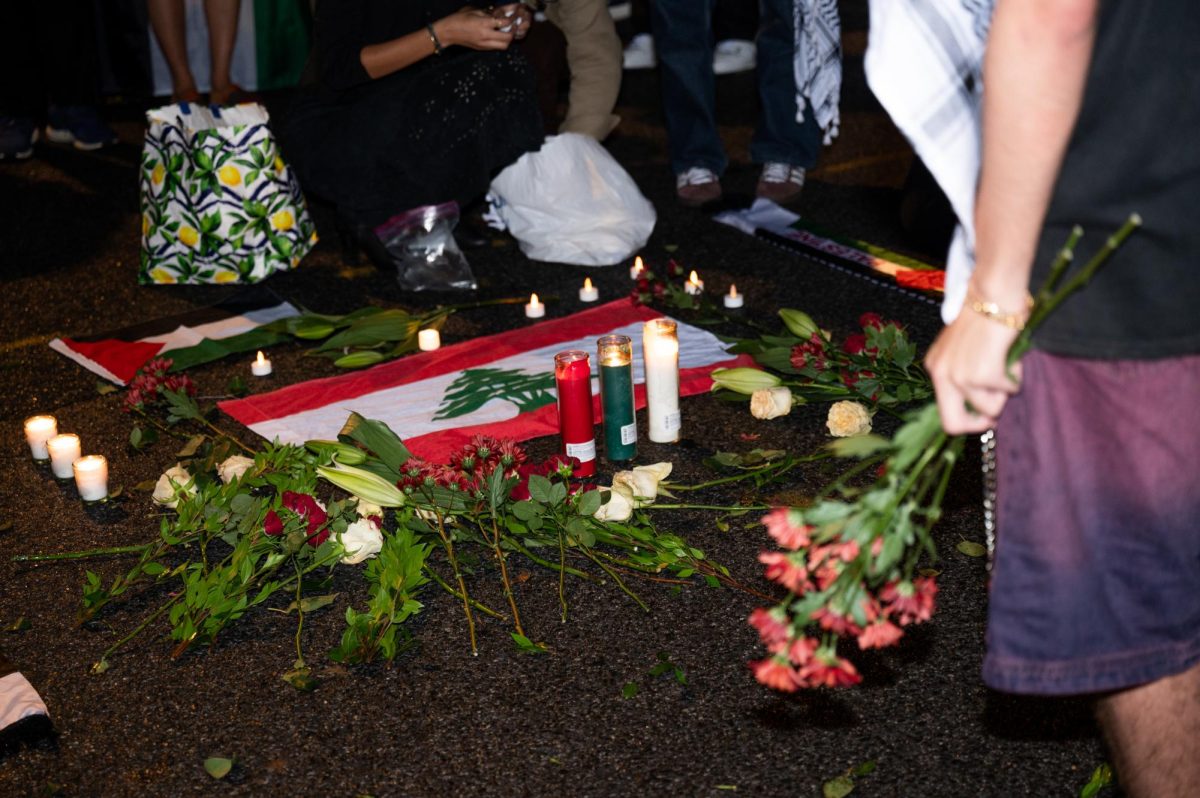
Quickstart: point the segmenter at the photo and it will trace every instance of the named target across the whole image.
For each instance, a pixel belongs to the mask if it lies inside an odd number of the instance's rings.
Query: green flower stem
[[[295,669],[308,669],[303,656],[301,643],[304,617],[302,589],[303,583],[299,564],[294,556],[292,559],[296,572],[296,583],[295,600],[297,607],[297,614],[298,618],[295,639],[295,643],[297,656],[295,665]]]
[[[156,544],[141,544],[143,545],[103,548],[54,554],[30,554],[13,556],[12,561],[17,562],[34,562],[72,560],[85,559],[95,557],[120,555],[144,552]]]
[[[717,505],[685,504],[662,504],[657,503],[646,505],[638,509],[648,510],[648,509],[671,510],[712,510],[730,512],[734,512],[760,510],[769,510],[773,509],[771,505],[737,505],[733,506]]]
[[[468,626],[472,656],[478,656],[478,651],[475,624],[471,609],[472,604],[455,555],[453,544],[445,530],[444,523],[444,517],[439,509],[435,509],[436,529],[446,551],[454,575],[458,583]]]
[[[1039,290],[1035,300],[1043,303],[1048,300],[1074,258],[1074,249],[1083,233],[1082,226],[1075,225],[1072,229],[1065,244],[1059,251],[1055,260],[1052,264],[1045,282]]]
[[[527,548],[510,536],[505,539],[503,545],[511,548],[529,559],[536,564],[549,569],[558,569],[557,565],[536,555]],[[602,581],[585,572],[570,566],[563,566],[563,572],[591,582],[598,584]]]
[[[422,568],[427,575],[447,592],[456,598],[461,600],[465,597],[451,585],[447,582],[433,569],[427,565],[423,565]],[[468,597],[467,600],[471,606],[483,613],[500,620],[508,622],[508,618],[502,614],[473,599]]]
[[[558,592],[561,611],[561,619],[562,623],[566,623],[567,619],[568,606],[565,595],[565,570],[566,566],[565,561],[566,557],[565,534],[560,526],[557,537],[560,557],[559,566]]]
[[[512,620],[517,633],[523,637],[528,637],[523,629],[515,599],[515,595],[508,575],[505,556],[502,549],[501,540],[501,534],[494,514],[491,518],[492,537],[490,539],[496,559],[499,565],[504,592],[513,614]],[[478,525],[486,540],[488,534],[483,526]]]
[[[777,478],[788,471],[796,465],[803,463],[818,462],[832,457],[832,452],[825,451],[815,454],[778,462],[767,463],[760,467],[748,470],[743,473],[708,481],[694,485],[682,485],[674,483],[663,483],[663,486],[673,492],[678,491],[695,491],[732,483],[766,474],[772,479]]]
[[[631,597],[645,612],[649,612],[650,608],[626,585],[617,572],[603,562],[597,557],[586,547],[581,545],[579,548],[583,554],[591,560],[607,574],[611,577],[621,590]]]
[[[142,632],[149,624],[161,615],[180,599],[186,595],[186,591],[180,591],[147,617],[137,626],[122,638],[111,646],[102,654],[101,658],[92,668],[93,673],[102,673],[107,667],[107,658]]]

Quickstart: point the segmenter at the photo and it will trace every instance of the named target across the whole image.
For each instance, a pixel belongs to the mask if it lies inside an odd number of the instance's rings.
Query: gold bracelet
[[[972,288],[968,286],[966,300],[970,309],[988,319],[996,322],[1018,332],[1024,329],[1027,320],[1034,304],[1033,298],[1027,291],[1025,299],[1025,307],[1021,312],[1010,313],[1003,310],[997,303],[985,300],[975,294]]]
[[[443,46],[436,34],[435,30],[432,23],[428,23],[426,26],[428,33],[434,47],[434,55],[440,55],[443,51]]]

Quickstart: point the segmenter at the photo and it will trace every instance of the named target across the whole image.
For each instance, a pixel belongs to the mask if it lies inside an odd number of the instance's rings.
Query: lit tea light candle
[[[600,377],[601,404],[606,458],[614,463],[632,460],[637,454],[637,436],[632,369],[632,341],[628,336],[615,334],[601,337],[597,342]]]
[[[579,350],[569,350],[555,354],[555,371],[558,417],[565,456],[578,458],[580,465],[574,470],[573,477],[586,477],[595,475],[596,452],[589,353]]]
[[[665,444],[679,440],[681,421],[679,405],[679,346],[676,323],[670,319],[660,318],[645,322],[643,329],[643,352],[645,371],[645,385],[649,427],[648,432],[649,440]]]
[[[703,291],[704,283],[699,278],[696,271],[692,270],[684,286],[685,292],[691,295],[700,295]]]
[[[542,318],[545,314],[545,308],[544,304],[540,303],[537,293],[531,293],[530,302],[525,305],[525,315],[529,318]]]
[[[272,365],[270,359],[265,357],[260,349],[257,353],[257,358],[251,364],[252,375],[259,377],[264,377],[269,376],[272,372]]]
[[[641,277],[644,271],[644,264],[641,256],[636,256],[634,263],[630,269],[630,278],[636,280]]]
[[[584,286],[579,291],[579,299],[583,302],[593,302],[598,300],[599,296],[598,288],[594,286],[590,278],[585,278]]]
[[[731,284],[728,295],[727,293],[723,299],[725,308],[741,308],[744,303],[744,299],[743,295],[738,293],[737,289],[735,284]]]
[[[100,455],[90,455],[74,460],[73,469],[77,489],[83,501],[90,503],[104,500],[108,494],[108,468],[106,458]]]
[[[25,419],[24,428],[27,442],[30,448],[33,459],[39,462],[45,462],[49,457],[46,442],[57,434],[57,420],[52,415],[37,415]]]
[[[418,346],[421,351],[431,351],[439,349],[441,344],[439,330],[430,328],[420,330],[418,334]]]
[[[78,435],[68,433],[57,435],[45,442],[51,462],[51,469],[55,477],[62,479],[71,479],[73,475],[73,462],[81,457],[81,443]]]

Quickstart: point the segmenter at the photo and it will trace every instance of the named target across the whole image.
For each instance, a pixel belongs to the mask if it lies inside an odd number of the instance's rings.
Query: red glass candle
[[[580,350],[569,350],[556,354],[555,359],[555,370],[559,424],[566,456],[576,458],[581,462],[574,472],[575,477],[586,477],[595,475],[596,451],[591,383],[591,373],[588,353]]]

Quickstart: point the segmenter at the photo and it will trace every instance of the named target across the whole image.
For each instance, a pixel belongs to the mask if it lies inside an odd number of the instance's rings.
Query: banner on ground
[[[121,385],[127,384],[147,361],[158,356],[168,356],[171,350],[194,346],[205,339],[218,340],[249,331],[258,326],[279,319],[298,315],[298,309],[267,289],[258,288],[244,291],[224,302],[178,315],[154,320],[100,335],[71,338],[54,338],[48,345],[103,378]]]
[[[592,355],[594,409],[600,421],[595,339],[606,334],[626,334],[632,339],[636,407],[645,407],[641,341],[642,323],[663,314],[623,299],[573,315],[401,358],[363,371],[301,383],[272,392],[219,403],[223,411],[266,439],[298,445],[309,439],[335,439],[351,411],[388,424],[417,456],[440,462],[476,434],[521,440],[558,433],[553,361],[556,352],[578,348]],[[702,393],[711,387],[710,373],[715,367],[750,364],[748,356],[734,357],[713,333],[679,322],[681,396]]]

